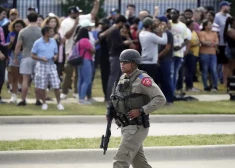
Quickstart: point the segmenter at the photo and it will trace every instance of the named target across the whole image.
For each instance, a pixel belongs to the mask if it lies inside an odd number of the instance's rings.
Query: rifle
[[[103,155],[105,155],[108,148],[108,146],[111,134],[111,127],[112,121],[114,117],[113,118],[114,114],[113,116],[114,109],[112,105],[111,106],[111,102],[109,106],[108,106],[106,115],[107,117],[107,124],[105,136],[103,134],[101,140],[100,148],[104,150],[103,153]]]

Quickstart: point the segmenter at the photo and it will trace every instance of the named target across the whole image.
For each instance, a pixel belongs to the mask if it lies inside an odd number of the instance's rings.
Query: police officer
[[[121,70],[123,73],[115,87],[111,96],[112,104],[115,110],[115,116],[116,124],[121,127],[122,137],[121,143],[119,147],[118,151],[114,157],[113,168],[129,168],[130,164],[135,168],[151,168],[146,159],[144,155],[143,146],[143,142],[148,135],[149,127],[149,113],[150,113],[158,109],[166,103],[166,99],[162,92],[157,85],[149,75],[142,71],[138,69],[138,65],[141,64],[141,57],[139,53],[135,50],[131,49],[127,49],[122,52],[120,56],[120,62]]]

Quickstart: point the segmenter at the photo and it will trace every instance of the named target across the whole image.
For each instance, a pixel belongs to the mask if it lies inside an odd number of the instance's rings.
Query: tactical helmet
[[[137,64],[141,64],[141,57],[138,51],[137,51],[133,49],[127,49],[125,50],[121,53],[119,58],[121,62],[122,61],[132,61],[136,63]]]

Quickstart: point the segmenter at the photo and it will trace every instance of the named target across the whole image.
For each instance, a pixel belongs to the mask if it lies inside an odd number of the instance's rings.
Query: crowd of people
[[[44,111],[48,109],[46,102],[48,98],[45,90],[54,88],[59,110],[65,109],[61,103],[61,99],[67,99],[70,88],[73,88],[73,97],[77,99],[79,104],[88,105],[92,104],[92,85],[96,70],[100,70],[101,74],[102,86],[105,101],[109,101],[112,93],[113,84],[121,75],[119,55],[124,49],[135,49],[141,54],[142,62],[138,68],[147,72],[163,91],[169,105],[173,103],[175,98],[175,92],[185,90],[191,92],[199,92],[200,90],[194,87],[193,83],[199,80],[199,71],[201,71],[202,82],[205,91],[218,91],[218,86],[219,82],[223,84],[227,87],[227,81],[228,77],[233,75],[235,64],[234,60],[235,54],[235,49],[233,44],[235,39],[235,18],[230,15],[230,3],[226,1],[222,1],[219,5],[220,12],[214,11],[214,7],[201,7],[194,9],[186,9],[183,13],[174,8],[170,8],[165,11],[165,15],[159,16],[159,7],[155,6],[155,14],[151,15],[149,11],[145,9],[139,11],[139,16],[135,16],[135,4],[127,4],[125,15],[122,15],[118,9],[113,8],[110,12],[108,17],[100,19],[97,16],[99,8],[99,1],[95,0],[93,10],[88,14],[83,14],[81,9],[75,6],[68,7],[68,17],[59,17],[53,13],[49,13],[45,18],[38,14],[35,7],[28,8],[29,13],[26,19],[19,18],[19,14],[18,9],[13,9],[7,10],[0,6],[0,94],[4,83],[5,70],[7,71],[8,79],[8,85],[11,95],[10,103],[17,103],[17,96],[20,91],[22,100],[16,105],[21,106],[25,106],[28,89],[33,80],[35,84],[36,105],[41,106]],[[81,65],[75,66],[69,63],[68,59],[74,49],[83,57],[83,61]]]

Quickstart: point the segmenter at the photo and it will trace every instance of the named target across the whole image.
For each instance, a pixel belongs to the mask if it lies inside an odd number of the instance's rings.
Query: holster
[[[150,126],[149,119],[149,115],[142,115],[132,120],[128,119],[130,118],[125,115],[120,115],[115,118],[116,120],[115,124],[116,123],[120,128],[120,126],[125,127],[129,125],[142,125],[145,127],[143,128],[148,128]]]

